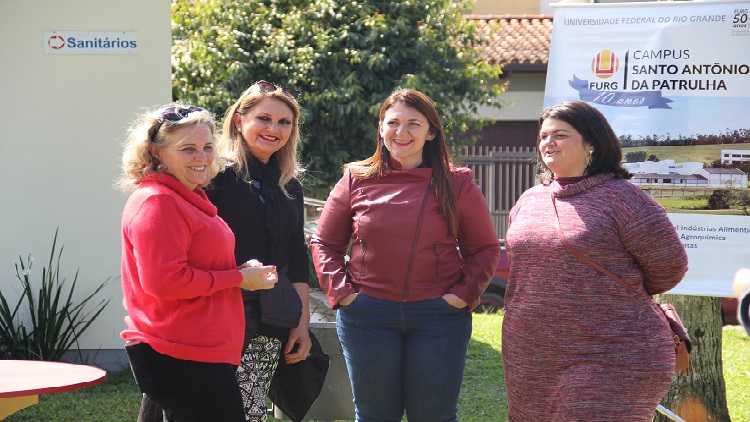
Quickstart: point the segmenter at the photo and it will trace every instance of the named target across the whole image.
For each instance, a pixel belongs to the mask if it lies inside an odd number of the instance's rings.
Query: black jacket
[[[285,186],[292,198],[284,197],[278,188],[275,222],[273,235],[268,223],[267,213],[273,193],[268,193],[261,202],[261,196],[273,183],[266,183],[263,191],[251,185],[250,176],[243,178],[238,175],[233,168],[228,168],[216,177],[206,192],[210,200],[218,208],[218,214],[229,226],[235,235],[236,242],[235,255],[237,266],[251,259],[256,259],[266,265],[276,265],[279,273],[279,281],[273,289],[256,292],[243,291],[246,317],[246,336],[252,337],[257,331],[259,322],[273,326],[291,328],[298,326],[302,308],[299,297],[292,285],[297,282],[307,283],[309,275],[309,260],[304,238],[304,198],[301,184],[294,178]],[[282,245],[275,254],[272,245],[274,237],[281,240]]]

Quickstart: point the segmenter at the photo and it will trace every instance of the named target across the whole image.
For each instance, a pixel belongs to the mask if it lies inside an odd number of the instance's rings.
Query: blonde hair
[[[272,98],[283,102],[292,110],[294,117],[289,139],[286,144],[272,155],[275,160],[280,172],[279,187],[285,195],[290,196],[284,186],[292,179],[301,176],[305,170],[298,157],[298,145],[300,138],[299,124],[300,110],[297,101],[279,88],[274,91],[264,92],[255,84],[247,88],[233,105],[225,112],[222,134],[222,145],[225,149],[224,154],[229,162],[235,164],[235,171],[241,175],[245,173],[245,169],[248,167],[247,154],[250,153],[245,140],[235,125],[233,119],[235,114],[243,114],[257,105],[265,99]]]
[[[143,113],[133,122],[128,130],[123,149],[122,162],[123,173],[118,182],[119,188],[125,191],[133,190],[139,186],[146,177],[153,173],[165,173],[166,169],[151,152],[151,145],[161,149],[170,142],[170,135],[180,128],[192,126],[194,131],[200,125],[208,126],[216,142],[216,122],[208,110],[200,109],[191,112],[181,119],[174,121],[165,118],[161,115],[170,107],[180,107],[187,110],[192,106],[178,103],[174,103]],[[206,184],[222,169],[225,161],[220,156],[216,156],[213,163],[209,166]]]

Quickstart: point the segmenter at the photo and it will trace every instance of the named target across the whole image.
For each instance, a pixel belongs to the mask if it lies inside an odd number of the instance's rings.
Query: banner
[[[623,154],[641,152],[642,161],[632,161],[633,154],[626,166],[635,176],[632,181],[649,192],[677,192],[683,198],[706,197],[716,190],[730,189],[736,197],[750,198],[746,161],[750,162],[750,2],[727,2],[662,2],[603,4],[556,4],[544,103],[545,107],[567,100],[582,100],[594,105],[605,115],[622,142]],[[670,214],[689,256],[690,270],[681,284],[669,293],[717,296],[732,296],[731,283],[737,269],[750,266],[750,221],[747,205],[727,211],[696,210]]]

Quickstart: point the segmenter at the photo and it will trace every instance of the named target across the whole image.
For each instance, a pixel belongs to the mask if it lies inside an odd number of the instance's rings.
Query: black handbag
[[[269,399],[287,416],[294,422],[301,421],[310,409],[320,394],[329,368],[329,356],[323,352],[321,345],[313,333],[309,331],[312,345],[308,359],[292,364],[287,364],[282,356],[272,379],[268,394]]]

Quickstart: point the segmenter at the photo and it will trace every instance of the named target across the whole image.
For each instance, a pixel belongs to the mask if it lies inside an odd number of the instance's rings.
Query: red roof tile
[[[474,22],[478,30],[488,42],[484,46],[479,58],[483,61],[504,66],[511,64],[548,64],[550,42],[552,33],[553,19],[552,15],[465,15],[466,18]]]

